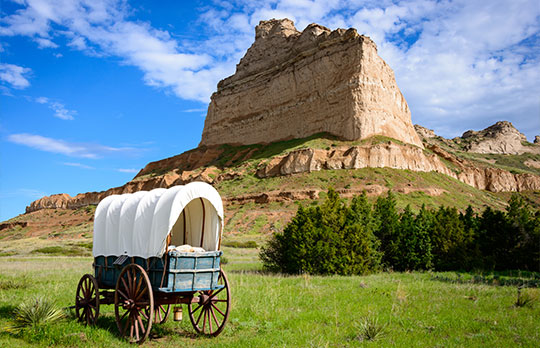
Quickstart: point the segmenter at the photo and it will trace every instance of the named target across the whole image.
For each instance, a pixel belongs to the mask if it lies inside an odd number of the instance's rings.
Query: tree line
[[[441,206],[433,209],[423,207],[415,214],[408,205],[402,212],[397,209],[395,195],[391,192],[378,198],[373,205],[369,202],[365,193],[354,197],[350,203],[345,202],[334,189],[329,189],[327,196],[321,205],[306,207],[300,206],[296,214],[281,232],[273,234],[266,246],[261,248],[260,257],[266,270],[292,274],[305,273],[314,274],[339,274],[343,275],[364,274],[390,269],[397,271],[430,270],[442,271],[453,270],[467,271],[474,270],[517,270],[540,271],[540,210],[533,209],[518,195],[512,195],[505,211],[495,210],[489,207],[478,213],[470,206],[462,213],[454,207]]]

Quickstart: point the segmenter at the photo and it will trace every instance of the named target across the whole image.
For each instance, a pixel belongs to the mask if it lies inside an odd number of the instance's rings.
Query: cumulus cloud
[[[181,98],[207,102],[218,81],[234,72],[236,64],[254,40],[254,27],[262,20],[287,17],[293,20],[300,31],[313,21],[334,29],[338,27],[356,27],[360,33],[371,37],[378,45],[379,53],[395,71],[398,84],[409,104],[414,122],[434,129],[438,134],[449,137],[458,135],[468,128],[482,128],[502,119],[510,120],[530,138],[540,130],[540,86],[537,82],[540,78],[540,2],[533,0],[504,1],[458,0],[453,1],[423,0],[394,1],[386,0],[221,0],[202,7],[197,22],[204,34],[200,40],[178,40],[168,31],[154,28],[150,23],[131,19],[132,9],[122,0],[43,0],[39,1],[19,1],[20,9],[0,20],[0,35],[22,35],[30,37],[41,47],[55,47],[57,37],[64,37],[72,48],[96,56],[118,56],[126,63],[142,70],[145,83],[171,91]],[[21,88],[29,85],[23,74],[30,72],[19,70],[18,76],[12,72],[2,80]]]
[[[30,84],[26,76],[32,71],[28,68],[27,68],[11,64],[4,63],[0,63],[0,81],[8,84],[12,87],[18,89],[23,89],[31,85]]]
[[[124,1],[118,0],[44,0],[40,1],[20,1],[21,7],[14,13],[1,19],[0,35],[11,36],[19,35],[31,37],[41,48],[58,46],[53,40],[60,35],[69,40],[69,46],[92,55],[110,55],[122,58],[124,63],[135,66],[144,72],[144,81],[150,85],[171,90],[181,98],[206,102],[224,70],[219,63],[215,62],[210,54],[183,49],[171,36],[167,31],[156,29],[146,22],[129,20],[130,10]]]
[[[120,154],[120,155],[133,154],[140,150],[130,147],[114,147],[97,144],[90,144],[70,142],[59,139],[56,139],[34,134],[22,133],[12,134],[7,137],[7,140],[13,143],[29,147],[37,150],[74,157],[93,159],[101,158],[107,155]]]

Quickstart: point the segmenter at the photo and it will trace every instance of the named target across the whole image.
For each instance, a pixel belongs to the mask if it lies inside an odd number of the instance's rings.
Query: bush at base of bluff
[[[515,270],[540,271],[540,211],[533,211],[518,194],[511,197],[506,211],[495,211],[489,208],[478,214],[470,207],[463,213],[454,208],[441,206],[437,209],[428,209],[423,206],[416,215],[408,206],[401,212],[397,211],[395,197],[390,191],[386,197],[379,197],[374,205],[369,203],[365,194],[354,197],[348,206],[333,189],[329,189],[326,200],[319,206],[307,207],[300,206],[295,216],[281,232],[273,234],[266,246],[261,249],[260,257],[266,270],[291,274],[329,274],[352,275],[372,273],[381,269],[392,269],[397,271],[428,270],[433,269],[438,271],[457,270],[463,271],[476,270]]]

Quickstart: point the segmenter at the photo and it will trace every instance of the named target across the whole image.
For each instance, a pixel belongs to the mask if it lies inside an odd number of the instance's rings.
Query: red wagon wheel
[[[230,290],[227,278],[223,270],[220,270],[218,282],[219,285],[223,285],[223,287],[217,290],[200,291],[198,295],[199,297],[199,303],[188,304],[188,310],[190,319],[195,330],[199,333],[207,335],[215,336],[219,335],[222,331],[228,318],[230,306]]]
[[[141,266],[134,264],[130,264],[123,269],[118,278],[116,285],[114,298],[116,323],[122,336],[127,337],[131,343],[137,343],[141,344],[148,336],[152,326],[152,320],[154,313],[154,302],[151,284],[148,276],[146,272]]]
[[[80,280],[77,287],[75,303],[76,315],[79,322],[83,322],[87,325],[94,325],[96,322],[99,315],[100,295],[97,280],[91,274],[85,274]]]
[[[162,324],[166,322],[171,311],[171,309],[170,305],[160,305],[154,304],[154,312],[153,323],[155,323]],[[145,315],[147,319],[149,317],[149,313],[148,309],[145,309]]]

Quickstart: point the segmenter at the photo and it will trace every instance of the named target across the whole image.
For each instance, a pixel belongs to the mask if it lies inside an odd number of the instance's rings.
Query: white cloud
[[[374,39],[381,55],[395,71],[397,81],[411,108],[413,121],[434,129],[439,134],[449,137],[457,135],[469,128],[483,128],[498,120],[508,119],[531,138],[540,128],[540,84],[540,3],[536,0],[503,1],[457,0],[453,1],[419,0],[400,1],[380,0],[250,0],[213,1],[211,6],[202,7],[197,24],[204,30],[204,40],[178,40],[167,31],[154,28],[150,23],[131,19],[132,9],[122,0],[37,0],[22,4],[18,11],[0,20],[0,35],[26,35],[42,45],[56,45],[55,39],[64,35],[72,48],[96,56],[118,56],[124,63],[140,68],[146,84],[169,90],[181,98],[207,102],[218,81],[235,72],[235,66],[253,41],[255,26],[263,19],[288,17],[294,20],[299,31],[313,21],[329,27],[356,27],[358,31]],[[24,71],[19,73],[20,89],[28,85]]]
[[[144,81],[149,85],[169,89],[182,98],[207,102],[212,91],[222,76],[219,62],[214,62],[212,56],[203,52],[198,53],[183,49],[166,31],[155,29],[146,22],[129,20],[130,10],[123,0],[85,0],[71,1],[41,0],[25,2],[18,11],[1,19],[0,35],[21,35],[30,37],[42,47],[53,47],[57,45],[50,39],[55,36],[66,36],[69,40],[69,46],[92,55],[113,55],[122,58],[124,63],[138,67],[144,74]]]
[[[49,107],[54,111],[54,116],[61,119],[66,120],[72,120],[74,119],[73,115],[77,113],[73,110],[70,110],[66,109],[64,105],[60,103],[56,102],[49,103]]]
[[[35,38],[34,40],[38,45],[39,48],[56,48],[59,46],[50,40],[45,38]]]
[[[35,101],[40,104],[46,104],[50,109],[54,111],[54,116],[61,119],[66,120],[73,120],[74,116],[77,112],[74,110],[70,110],[66,108],[64,104],[58,102],[52,101],[48,98],[44,97],[39,97],[35,99]]]
[[[19,89],[23,89],[31,85],[25,76],[27,75],[32,71],[28,68],[27,68],[11,64],[4,63],[0,63],[0,81],[7,83],[14,88]]]
[[[126,173],[137,173],[141,170],[140,169],[136,169],[132,168],[128,169],[121,168],[116,170],[119,172]]]
[[[90,166],[75,162],[63,162],[62,164],[66,166],[76,167],[84,169],[95,169],[94,167]]]
[[[13,143],[25,146],[42,151],[65,155],[71,157],[94,159],[100,158],[106,155],[120,154],[124,155],[129,154],[134,154],[141,150],[130,147],[114,147],[97,144],[90,144],[70,142],[59,139],[50,138],[39,135],[24,133],[17,134],[12,134],[7,137],[7,140]]]

